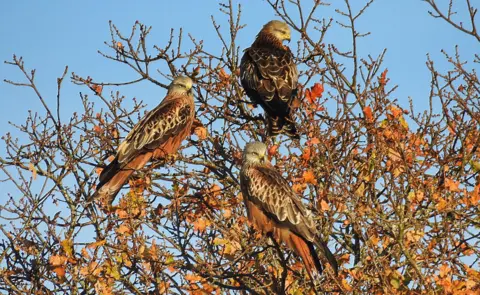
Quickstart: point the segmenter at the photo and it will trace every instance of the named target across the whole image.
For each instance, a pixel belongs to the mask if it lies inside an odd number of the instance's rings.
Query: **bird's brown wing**
[[[298,72],[297,68],[293,60],[293,56],[290,51],[276,48],[256,47],[252,47],[246,50],[242,58],[240,68],[242,85],[249,98],[255,103],[260,104],[267,114],[267,118],[270,134],[284,133],[297,138],[297,133],[292,112],[292,105],[297,96]]]
[[[326,243],[317,238],[315,223],[311,214],[305,207],[301,201],[281,174],[272,167],[264,166],[254,166],[242,170],[241,175],[241,186],[250,220],[255,219],[260,220],[253,220],[258,227],[266,231],[272,231],[291,248],[300,255],[306,264],[309,272],[315,267],[320,273],[322,269],[320,265],[315,251],[313,245],[317,246],[321,253],[337,273],[338,269],[338,264],[333,254],[329,249]]]
[[[283,178],[281,174],[271,167],[258,166],[249,168],[247,173],[248,177],[247,186],[249,200],[261,208],[269,216],[279,223],[287,227],[304,238],[309,241],[314,241],[316,237],[315,235],[316,229],[315,224],[311,215],[307,210],[301,201],[293,191],[287,181]]]
[[[127,136],[125,140],[119,147],[117,153],[117,158],[120,163],[128,163],[139,154],[154,150],[159,147],[171,137],[175,136],[192,122],[193,118],[193,105],[189,103],[182,95],[177,98],[172,98],[166,99],[158,106],[147,114],[131,131]]]
[[[256,91],[263,97],[266,102],[270,102],[274,104],[289,104],[292,99],[296,95],[296,91],[298,82],[298,71],[293,59],[293,56],[289,50],[283,50],[263,48],[255,48],[253,47],[246,50],[241,63],[242,74],[241,79],[245,87]]]
[[[179,143],[183,138],[186,133],[185,129],[190,127],[193,121],[194,107],[192,97],[177,96],[179,97],[166,97],[164,101],[139,121],[119,147],[115,158],[102,172],[99,178],[99,182],[95,196],[104,197],[111,203],[115,196],[119,191],[130,175],[135,171],[142,168],[153,156],[155,150],[162,148],[176,137],[183,137],[173,141]]]

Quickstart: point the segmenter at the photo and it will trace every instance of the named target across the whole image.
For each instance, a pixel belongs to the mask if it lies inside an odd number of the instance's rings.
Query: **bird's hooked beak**
[[[262,163],[266,163],[267,159],[267,155],[266,154],[262,154],[264,155],[260,156],[260,162]]]
[[[290,36],[285,39],[289,44],[291,41],[291,37]]]

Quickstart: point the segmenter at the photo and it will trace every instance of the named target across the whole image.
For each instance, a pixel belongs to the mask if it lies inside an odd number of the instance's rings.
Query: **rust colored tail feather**
[[[301,257],[306,267],[307,271],[309,275],[312,280],[316,280],[318,278],[317,274],[321,275],[323,271],[323,268],[316,250],[313,243],[305,240],[296,234],[290,233],[291,246],[296,253]],[[315,245],[321,254],[328,262],[334,270],[336,275],[338,275],[338,265],[336,260],[332,252],[327,247],[325,242],[315,243]]]
[[[100,175],[99,179],[100,181],[94,194],[92,199],[100,199],[106,201],[105,203],[111,204],[114,200],[116,196],[128,179],[133,172],[144,167],[151,158],[152,156],[152,152],[140,155],[126,165],[119,163],[116,158],[108,165],[104,169]]]
[[[292,233],[291,232],[290,238],[293,250],[301,257],[304,264],[306,268],[307,272],[312,280],[316,280],[317,276],[316,274],[320,275],[323,271],[323,268],[321,264],[318,256],[311,242],[306,241],[302,238]]]

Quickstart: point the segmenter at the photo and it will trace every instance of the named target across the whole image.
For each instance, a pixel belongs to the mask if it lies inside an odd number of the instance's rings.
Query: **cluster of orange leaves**
[[[307,114],[311,115],[313,112],[318,111],[323,111],[324,107],[320,105],[318,100],[323,96],[324,88],[323,84],[319,83],[315,83],[311,88],[307,88],[305,91],[305,98],[307,103]]]
[[[211,284],[205,279],[197,275],[193,274],[188,274],[184,277],[189,283],[189,285],[185,287],[189,290],[190,295],[195,295],[216,294],[222,294],[220,289],[219,287],[215,287]]]
[[[213,90],[216,92],[220,92],[225,88],[229,86],[231,82],[231,75],[226,72],[222,67],[217,73],[218,81],[214,83]]]

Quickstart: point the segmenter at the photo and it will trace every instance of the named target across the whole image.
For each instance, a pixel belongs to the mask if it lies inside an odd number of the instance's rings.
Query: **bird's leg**
[[[176,153],[172,154],[169,154],[165,155],[165,156],[163,160],[164,163],[167,164],[173,165],[178,157],[178,154]]]

